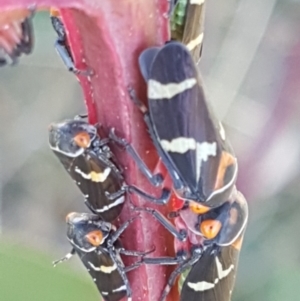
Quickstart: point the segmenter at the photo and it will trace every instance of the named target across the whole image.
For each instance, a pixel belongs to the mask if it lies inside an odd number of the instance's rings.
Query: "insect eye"
[[[90,144],[91,140],[89,134],[86,132],[81,132],[79,133],[75,136],[73,140],[74,140],[74,141],[77,145],[78,146],[84,148],[86,148],[90,146]]]
[[[216,237],[220,231],[222,224],[220,221],[216,220],[206,220],[201,223],[200,228],[201,233],[208,239],[212,239]]]
[[[207,207],[195,202],[190,202],[189,207],[191,211],[197,214],[203,214],[209,211],[210,209],[211,208]]]
[[[97,247],[98,246],[102,244],[103,239],[103,235],[102,231],[98,230],[95,230],[90,232],[85,236],[88,242],[92,245]]]

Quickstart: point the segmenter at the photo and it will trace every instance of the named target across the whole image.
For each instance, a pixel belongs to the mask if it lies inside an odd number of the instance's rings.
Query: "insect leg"
[[[118,258],[114,250],[110,250],[110,252],[109,252],[112,259],[116,265],[117,267],[117,269],[121,277],[126,288],[126,295],[128,299],[128,301],[131,301],[132,299],[132,291],[130,286],[129,281],[126,274],[125,268],[124,268],[122,263]],[[133,267],[132,269],[134,269]]]
[[[73,247],[72,250],[62,258],[58,260],[54,261],[52,262],[54,263],[52,263],[54,267],[58,264],[68,260],[75,254],[75,250]]]
[[[164,289],[159,301],[165,301],[165,300],[171,289],[173,287],[176,280],[179,275],[184,272],[184,270],[188,269],[189,268],[199,260],[202,254],[196,252],[194,253],[193,253],[192,257],[179,264],[179,265],[171,274],[168,280],[168,282],[165,288]]]
[[[140,109],[144,116],[144,120],[148,128],[149,133],[152,140],[156,148],[170,175],[173,181],[174,188],[177,189],[175,190],[180,189],[184,187],[184,185],[178,174],[174,168],[168,157],[165,152],[162,148],[160,144],[158,143],[158,139],[154,131],[154,126],[152,123],[149,112],[145,105],[138,99],[135,92],[133,88],[129,87],[128,90],[130,96],[135,105],[137,105],[139,109]]]
[[[134,256],[139,257],[147,255],[155,251],[155,247],[153,248],[152,249],[148,251],[144,251],[128,250],[123,248],[119,248],[118,251],[122,254],[128,256]]]
[[[139,218],[139,215],[138,215],[131,218],[122,224],[110,237],[110,238],[107,243],[109,247],[110,246],[113,246],[115,242],[119,237],[132,222],[138,218]]]
[[[155,197],[152,196],[148,194],[136,187],[131,185],[127,186],[123,186],[123,189],[131,193],[135,193],[145,199],[150,201],[156,204],[163,205],[167,204],[171,194],[170,190],[164,188],[163,190],[162,188],[162,193],[160,197],[159,198]]]
[[[133,210],[136,211],[141,211],[146,212],[150,214],[162,225],[176,238],[181,241],[185,241],[187,236],[187,232],[183,229],[182,229],[178,231],[170,221],[163,215],[158,211],[154,209],[146,207],[137,207],[133,206]]]
[[[125,148],[126,152],[131,156],[138,166],[140,170],[146,177],[150,182],[153,186],[158,186],[163,182],[163,178],[161,174],[152,174],[152,173],[149,169],[136,151],[132,146],[126,139],[118,137],[115,133],[115,129],[113,128],[112,128],[109,133],[109,138],[121,146]]]

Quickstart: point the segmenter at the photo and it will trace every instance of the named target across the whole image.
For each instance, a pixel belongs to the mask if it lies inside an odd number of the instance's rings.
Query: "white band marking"
[[[88,263],[91,267],[94,270],[98,272],[102,272],[108,274],[109,274],[115,270],[117,269],[117,267],[115,263],[113,266],[106,266],[102,265],[99,267],[94,266],[93,263],[89,262]]]
[[[121,196],[112,203],[103,207],[100,209],[96,209],[95,211],[100,213],[103,212],[104,212],[110,209],[111,208],[115,207],[123,203],[124,203],[125,199],[125,197],[123,196]]]
[[[209,156],[216,156],[217,152],[217,146],[216,142],[211,143],[207,142],[198,143],[194,138],[179,137],[174,139],[171,142],[166,140],[161,140],[160,143],[163,149],[168,152],[175,152],[183,154],[184,153],[190,150],[195,150],[196,152],[196,172],[197,172],[196,176],[197,181],[199,180],[201,171],[201,167],[202,161],[207,161]]]
[[[197,82],[196,78],[190,78],[178,83],[173,83],[163,84],[159,82],[152,79],[151,78],[148,82],[148,99],[170,99],[176,95],[181,93],[193,87]]]
[[[111,168],[107,167],[102,173],[97,173],[94,171],[92,171],[88,174],[87,174],[83,172],[76,166],[74,170],[75,170],[75,172],[79,174],[85,179],[91,180],[93,182],[101,182],[101,183],[105,181],[110,173],[111,172]]]
[[[126,290],[126,285],[124,285],[116,289],[112,290],[112,292],[115,292],[113,293]]]
[[[216,264],[218,277],[215,279],[213,283],[211,283],[204,281],[198,282],[196,283],[188,282],[188,286],[195,291],[203,292],[204,291],[214,288],[217,283],[221,280],[226,277],[230,274],[230,272],[234,270],[234,266],[232,263],[229,268],[225,270],[223,270],[222,265],[220,262],[218,257],[216,257]]]
[[[204,35],[202,34],[204,33],[200,33],[199,36],[189,42],[186,46],[189,51],[191,51],[195,48],[200,44],[202,43]]]

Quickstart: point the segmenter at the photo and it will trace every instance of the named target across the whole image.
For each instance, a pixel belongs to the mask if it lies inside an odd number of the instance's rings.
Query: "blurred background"
[[[300,241],[298,231],[300,227],[300,136],[300,0],[221,0],[207,2],[205,37],[201,69],[209,98],[219,117],[224,123],[239,160],[239,172],[238,187],[248,199],[250,208],[250,218],[241,254],[238,275],[233,300],[258,301],[298,300],[300,293]],[[85,111],[80,87],[75,77],[65,69],[53,46],[56,37],[46,13],[38,13],[34,19],[36,43],[33,55],[21,58],[18,66],[0,68],[0,171],[0,300],[65,300],[99,300],[98,293],[77,257],[53,270],[51,261],[64,255],[71,249],[65,237],[65,215],[72,211],[86,211],[79,192],[49,148],[47,127],[53,121],[59,121]]]

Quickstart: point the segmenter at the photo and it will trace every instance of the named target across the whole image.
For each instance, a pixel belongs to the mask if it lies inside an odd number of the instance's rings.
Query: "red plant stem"
[[[85,1],[57,0],[47,1],[34,1],[38,9],[52,6],[61,9],[61,15],[66,28],[73,57],[77,68],[82,69],[88,67],[93,69],[94,73],[92,77],[79,76],[79,80],[83,90],[90,123],[101,123],[106,133],[110,127],[116,127],[116,133],[125,138],[132,144],[150,168],[154,169],[158,161],[157,154],[147,132],[142,116],[138,109],[134,107],[127,93],[128,86],[132,86],[142,100],[146,100],[146,87],[138,68],[138,57],[142,50],[150,46],[163,45],[168,39],[168,20],[167,16],[168,0],[117,0]],[[145,215],[126,231],[122,239],[125,248],[136,250],[148,250],[155,246],[156,250],[151,256],[159,256],[174,255],[173,238],[150,215]],[[173,269],[157,266],[143,266],[129,274],[130,281],[133,292],[133,300],[154,301],[158,299],[166,283],[167,277]],[[159,194],[161,190],[153,188],[139,171],[134,163],[123,150],[114,148],[117,157],[123,166],[126,182],[135,185],[151,194]],[[27,0],[7,0],[0,0],[1,10],[27,7],[33,3]],[[121,222],[133,215],[126,205],[120,218]],[[167,300],[178,301],[178,293],[174,289]],[[134,196],[133,201],[139,205],[149,204]],[[165,212],[166,208],[160,206],[160,211]]]

